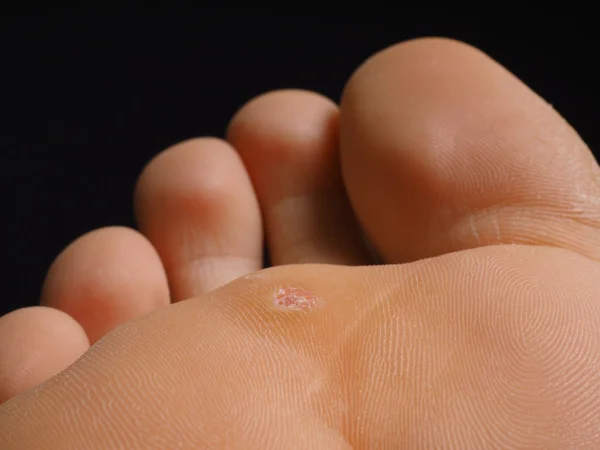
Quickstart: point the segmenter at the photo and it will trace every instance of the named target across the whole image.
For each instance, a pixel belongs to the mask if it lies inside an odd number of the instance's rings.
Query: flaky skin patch
[[[276,306],[282,307],[288,309],[300,311],[310,311],[317,305],[317,298],[315,294],[302,288],[292,287],[285,287],[278,290],[275,294],[274,300]]]

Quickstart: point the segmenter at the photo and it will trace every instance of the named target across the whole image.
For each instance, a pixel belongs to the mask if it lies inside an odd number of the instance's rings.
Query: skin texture
[[[57,356],[29,357],[30,377],[16,384],[25,352],[0,350],[0,449],[222,448],[227,449],[541,449],[598,448],[600,444],[600,250],[598,165],[581,139],[551,107],[499,65],[471,46],[443,39],[420,39],[388,48],[365,62],[348,81],[340,107],[312,92],[284,91],[265,94],[243,106],[230,123],[226,141],[206,137],[181,143],[158,155],[143,171],[136,190],[136,212],[142,234],[122,228],[100,229],[75,242],[57,258],[47,277],[42,298],[46,307],[35,312],[61,331],[38,333]],[[16,342],[32,334],[27,310],[0,318],[0,342]],[[309,308],[291,308],[279,300],[282,289],[315,294]],[[276,267],[260,271],[263,232],[268,241]],[[374,267],[363,231],[386,264]],[[94,264],[85,265],[93,248],[106,249]],[[92,286],[93,295],[81,296],[79,286]],[[76,317],[81,301],[87,313]],[[87,350],[86,333],[95,344]]]

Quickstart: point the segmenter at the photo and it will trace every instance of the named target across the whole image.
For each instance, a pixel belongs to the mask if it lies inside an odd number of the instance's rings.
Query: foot
[[[593,156],[570,126],[546,103],[504,69],[474,48],[448,40],[422,39],[395,46],[372,57],[349,79],[340,108],[317,94],[297,91],[267,93],[244,106],[231,120],[226,141],[206,138],[183,142],[158,155],[142,172],[134,200],[140,231],[116,227],[97,230],[76,240],[53,263],[43,288],[42,306],[15,311],[0,319],[0,395],[0,447],[4,449],[225,448],[411,448],[597,448],[600,444],[600,254],[599,171]],[[264,232],[274,267],[261,271]],[[374,266],[365,235],[386,265]]]

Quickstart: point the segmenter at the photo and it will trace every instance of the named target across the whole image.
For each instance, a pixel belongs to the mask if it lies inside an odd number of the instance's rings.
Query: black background
[[[515,73],[556,107],[576,128],[593,149],[600,145],[598,102],[600,98],[598,60],[600,53],[592,22],[584,17],[523,15],[521,10],[505,17],[491,9],[480,17],[442,12],[411,12],[399,7],[379,14],[347,17],[340,11],[337,15],[277,14],[265,11],[204,11],[181,18],[158,16],[104,17],[66,14],[60,17],[5,17],[1,19],[0,70],[1,92],[0,150],[2,169],[2,290],[0,294],[0,313],[37,302],[44,274],[52,260],[72,239],[97,227],[119,224],[133,226],[131,192],[140,169],[156,152],[180,140],[199,135],[222,136],[231,113],[252,97],[270,89],[295,87],[315,90],[337,100],[349,75],[368,55],[404,39],[432,35],[454,37],[480,47]]]

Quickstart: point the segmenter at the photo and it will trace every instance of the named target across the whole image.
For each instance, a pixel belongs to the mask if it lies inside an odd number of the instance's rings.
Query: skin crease
[[[442,39],[422,39],[395,46],[372,57],[347,82],[339,119],[340,175],[331,190],[340,193],[345,185],[352,212],[388,266],[343,265],[364,264],[364,249],[354,230],[342,226],[351,213],[341,207],[338,235],[333,226],[310,241],[310,234],[293,228],[280,235],[269,231],[268,221],[284,221],[286,205],[296,202],[311,211],[322,185],[318,178],[305,186],[282,187],[281,198],[264,200],[257,170],[247,163],[254,145],[248,137],[239,159],[224,153],[230,164],[239,169],[244,160],[264,215],[269,242],[274,242],[284,263],[291,256],[287,246],[307,245],[296,261],[308,264],[282,265],[247,275],[255,248],[241,241],[232,225],[220,236],[232,243],[229,254],[210,248],[210,264],[246,261],[248,271],[235,280],[223,275],[222,287],[206,287],[208,270],[176,282],[169,278],[171,300],[182,300],[117,326],[62,372],[0,404],[0,449],[569,449],[600,448],[600,268],[599,263],[598,166],[578,135],[548,105],[502,68],[473,47]],[[181,244],[165,244],[157,212],[148,211],[156,191],[184,193],[193,180],[180,176],[171,184],[150,183],[143,174],[136,194],[143,229],[169,272],[205,266],[177,262],[193,256],[201,262],[204,252],[176,252]],[[276,305],[276,295],[282,288],[299,288],[315,293],[315,307],[300,312]],[[228,141],[237,149],[243,140],[244,121],[272,121],[247,105],[232,119]],[[184,225],[191,222],[198,233],[208,233],[198,209],[180,213],[170,224],[191,240]],[[214,197],[202,195],[202,208],[226,203],[209,201],[231,191],[218,188]],[[308,108],[331,110],[302,93]],[[302,164],[333,166],[308,158]],[[202,152],[186,153],[185,158],[204,158]],[[193,291],[195,296],[185,301],[178,294]],[[315,242],[325,245],[322,262]],[[251,225],[262,220],[249,211]],[[314,215],[309,227],[318,228],[320,223]],[[300,93],[281,93],[289,101]],[[78,261],[63,258],[63,268]]]

